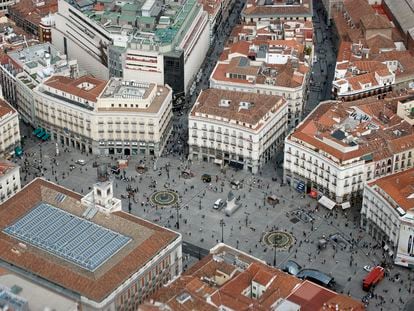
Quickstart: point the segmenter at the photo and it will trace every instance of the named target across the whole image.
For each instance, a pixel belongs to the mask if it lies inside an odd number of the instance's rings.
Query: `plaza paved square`
[[[131,213],[175,230],[177,210],[172,207],[155,207],[148,202],[155,191],[173,190],[177,193],[179,210],[179,229],[185,242],[207,249],[221,241],[222,228],[219,222],[224,221],[223,238],[225,243],[249,253],[273,265],[275,251],[260,240],[264,232],[273,230],[288,231],[296,241],[289,249],[281,250],[276,253],[276,264],[280,267],[289,259],[294,260],[305,268],[315,268],[333,276],[336,282],[336,290],[360,299],[366,294],[362,289],[362,279],[368,273],[362,268],[366,265],[375,265],[384,261],[383,250],[376,247],[376,242],[364,232],[359,230],[359,217],[358,212],[337,210],[332,212],[322,207],[317,207],[316,200],[304,196],[287,185],[281,186],[281,169],[269,164],[258,176],[251,176],[246,172],[229,169],[224,173],[213,163],[188,163],[175,157],[162,157],[157,160],[156,165],[149,159],[131,159],[127,168],[118,175],[109,175],[114,182],[115,197],[122,198],[123,209],[128,212],[130,201]],[[110,164],[116,164],[116,160],[83,154],[76,150],[60,149],[57,157],[55,142],[40,143],[28,139],[25,148],[26,156],[18,162],[23,165],[22,178],[26,183],[33,179],[35,173],[81,193],[86,194],[97,179],[97,169],[92,167],[94,162]],[[377,287],[369,304],[369,310],[395,310],[402,307],[408,299],[414,274],[408,270],[392,266],[390,273]],[[241,206],[232,216],[226,216],[224,209],[218,210],[213,208],[214,202],[219,198],[226,200],[230,190]],[[324,237],[328,239],[334,234],[337,238],[329,241],[326,249],[319,250],[318,241]],[[194,177],[186,180],[180,175],[187,166],[194,173]],[[280,202],[274,206],[269,204],[266,198],[270,195],[276,195]],[[239,180],[242,185],[242,189],[231,189],[230,180]],[[139,163],[145,164],[147,171],[140,175],[135,169]],[[211,183],[204,183],[200,177],[206,173],[212,176]],[[82,166],[75,163],[78,159],[85,159],[86,165]],[[128,189],[135,191],[128,200]],[[41,155],[42,173],[38,170]],[[194,262],[193,258],[185,264]]]

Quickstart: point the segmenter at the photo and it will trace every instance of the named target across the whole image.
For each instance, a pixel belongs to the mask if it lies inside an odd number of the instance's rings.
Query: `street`
[[[308,114],[318,105],[320,101],[331,99],[331,95],[332,81],[334,77],[336,58],[336,52],[333,44],[331,27],[327,26],[323,17],[323,5],[318,1],[314,1],[314,16],[313,18],[315,50],[316,61],[313,65],[309,88],[308,99],[305,105],[305,110],[304,117]]]

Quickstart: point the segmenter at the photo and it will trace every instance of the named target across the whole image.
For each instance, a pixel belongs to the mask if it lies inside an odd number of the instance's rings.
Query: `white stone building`
[[[52,29],[52,36],[54,44],[69,57],[77,59],[82,67],[89,73],[102,79],[114,76],[138,82],[147,82],[159,84],[168,84],[176,94],[188,92],[201,66],[209,47],[209,30],[208,15],[197,0],[175,1],[166,1],[161,7],[161,2],[152,0],[143,1],[141,5],[127,1],[101,1],[86,3],[70,3],[64,0],[59,0],[56,18],[56,27]]]
[[[17,111],[10,105],[4,100],[0,99],[0,157],[8,158],[14,154],[15,148],[20,146],[20,138],[19,117]]]
[[[268,40],[266,44],[246,41],[240,41],[233,44],[225,50],[220,60],[216,65],[210,77],[210,87],[219,89],[262,94],[283,96],[286,100],[288,104],[288,125],[292,128],[298,124],[301,119],[306,95],[309,67],[298,59],[303,52],[303,46],[294,40]]]
[[[113,210],[108,207],[106,212],[101,212],[101,206],[92,204],[80,194],[48,181],[38,178],[28,184],[15,195],[0,205],[0,214],[2,235],[0,245],[1,249],[13,246],[14,256],[10,256],[5,252],[0,252],[0,264],[7,269],[65,297],[76,300],[79,309],[90,311],[138,309],[139,304],[145,301],[160,287],[179,277],[182,271],[182,236],[178,233],[122,211]],[[107,200],[106,193],[97,194],[96,200]],[[97,187],[108,192],[109,187]]]
[[[285,139],[284,160],[284,180],[297,190],[317,195],[322,201],[320,203],[332,209],[338,203],[345,209],[360,199],[365,182],[371,182],[381,177],[413,167],[414,143],[414,132],[412,126],[393,113],[392,106],[396,104],[397,99],[378,100],[374,99],[344,103],[340,102],[323,102]]]
[[[271,158],[282,143],[287,130],[287,102],[280,96],[240,92],[217,89],[206,89],[201,92],[189,116],[189,159],[216,163],[221,166],[231,166],[255,173]]]
[[[5,96],[18,110],[23,121],[35,126],[33,89],[40,83],[55,74],[70,76],[76,76],[80,73],[76,60],[70,60],[49,43],[44,43],[30,46],[17,51],[12,51],[6,54],[3,61],[0,65],[0,74],[3,81],[2,90]]]
[[[76,79],[60,76],[54,76],[35,88],[35,113],[37,125],[50,133],[52,139],[62,144],[77,148],[93,154],[118,155],[132,156],[137,155],[146,155],[159,156],[166,142],[171,129],[172,107],[172,90],[167,86],[129,81],[114,78],[108,81],[96,79],[90,76],[84,76]]]
[[[374,182],[366,184],[364,188],[362,208],[361,211],[361,226],[385,248],[390,256],[395,258],[395,263],[411,268],[414,264],[414,239],[414,168],[411,169],[379,179]]]
[[[21,190],[20,171],[20,167],[16,164],[12,162],[2,159],[0,159],[0,204]]]

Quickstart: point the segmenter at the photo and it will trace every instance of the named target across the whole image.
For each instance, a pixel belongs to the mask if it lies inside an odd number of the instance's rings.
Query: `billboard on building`
[[[401,222],[397,252],[395,259],[395,264],[407,267],[414,268],[414,221],[403,221]]]

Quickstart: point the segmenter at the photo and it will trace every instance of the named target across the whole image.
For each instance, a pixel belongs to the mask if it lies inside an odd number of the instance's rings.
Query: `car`
[[[75,163],[76,163],[83,166],[84,165],[86,164],[86,161],[82,159],[78,159]]]
[[[203,174],[201,178],[201,180],[205,183],[210,183],[211,181],[211,175],[207,174]]]
[[[69,165],[70,172],[71,171],[74,169],[75,169],[75,165],[74,166],[73,164]]]
[[[221,199],[217,199],[214,204],[213,207],[213,208],[217,210],[222,208],[224,205],[224,201]]]
[[[369,272],[373,269],[371,265],[366,265],[362,268],[366,271]]]

